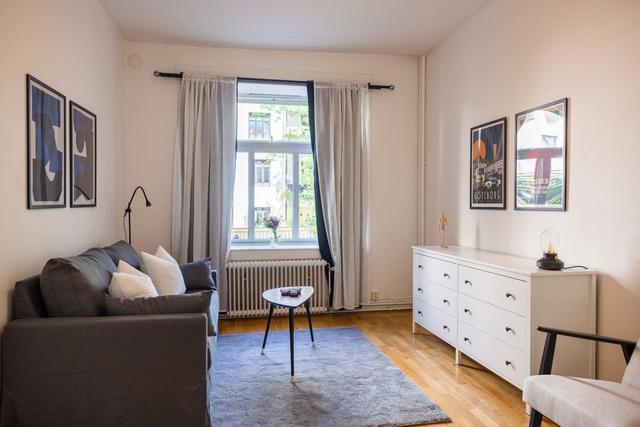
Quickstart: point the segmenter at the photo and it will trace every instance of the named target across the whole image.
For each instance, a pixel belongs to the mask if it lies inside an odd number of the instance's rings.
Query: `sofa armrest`
[[[206,369],[207,365],[207,321],[204,313],[160,315],[27,319],[12,321],[5,327],[2,344],[2,376],[3,386],[0,410],[0,425],[204,425],[208,422]]]
[[[574,331],[538,326],[538,331],[547,333],[546,339],[539,371],[539,375],[546,375],[551,373],[556,341],[558,335],[600,342],[616,344],[621,346],[626,363],[629,363],[632,354],[636,346],[636,342],[627,340]]]

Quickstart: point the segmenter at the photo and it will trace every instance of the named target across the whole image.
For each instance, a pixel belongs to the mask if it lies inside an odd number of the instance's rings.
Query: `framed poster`
[[[65,119],[66,97],[60,93],[27,73],[27,205],[27,209],[64,208],[66,204],[65,193],[66,167],[65,138],[66,124]]]
[[[74,102],[70,100],[70,131],[69,136],[71,160],[70,165],[70,181],[71,207],[96,207],[96,182],[97,178],[96,171],[97,162],[96,155],[96,134],[97,128],[96,115]]]
[[[507,117],[500,119],[471,128],[470,137],[470,209],[506,209],[505,191],[506,134]]]
[[[565,98],[519,113],[515,115],[516,127],[515,137],[516,155],[515,174],[516,178],[515,189],[515,210],[545,210],[562,211],[566,210],[566,176],[567,118],[568,100]]]

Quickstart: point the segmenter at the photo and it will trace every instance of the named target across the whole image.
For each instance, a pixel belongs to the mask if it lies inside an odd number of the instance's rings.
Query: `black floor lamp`
[[[124,214],[123,221],[128,215],[128,242],[130,245],[132,241],[131,234],[131,211],[132,213],[131,205],[134,198],[138,190],[141,190],[144,196],[146,205],[148,208],[152,205],[148,198],[144,189],[142,186],[137,186],[134,190],[126,208]]]

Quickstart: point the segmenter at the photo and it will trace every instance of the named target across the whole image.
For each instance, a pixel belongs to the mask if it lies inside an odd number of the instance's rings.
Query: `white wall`
[[[134,213],[133,235],[134,246],[142,250],[154,250],[157,245],[170,246],[171,170],[176,121],[178,81],[173,79],[159,79],[152,76],[152,71],[204,70],[245,77],[309,80],[314,79],[346,79],[396,84],[396,91],[376,91],[371,93],[371,193],[370,198],[371,220],[371,288],[378,290],[380,301],[409,301],[411,294],[411,274],[410,245],[416,241],[417,225],[416,201],[417,183],[418,59],[413,57],[385,56],[194,47],[126,42],[126,56],[137,54],[143,58],[143,66],[138,69],[125,68],[125,194],[138,185],[146,186],[153,205],[147,209],[139,200]]]
[[[584,264],[599,270],[599,333],[635,339],[640,335],[640,223],[637,218],[640,205],[637,169],[640,156],[637,125],[640,112],[640,52],[638,45],[640,38],[640,1],[532,1],[495,0],[482,9],[429,53],[427,59],[427,232],[431,243],[436,242],[436,225],[438,212],[443,209],[449,216],[450,240],[461,245],[538,258],[539,234],[548,226],[557,229],[561,236],[560,256],[572,263]],[[569,97],[569,139],[568,212],[513,212],[514,113],[563,97]],[[506,115],[508,119],[507,211],[502,212],[469,210],[469,128]],[[603,344],[599,349],[599,373],[602,378],[619,379],[624,365],[620,348]]]
[[[0,136],[1,157],[0,178],[1,199],[0,222],[0,326],[5,324],[10,315],[11,295],[15,281],[38,273],[49,257],[73,255],[92,246],[111,243],[117,238],[120,219],[117,195],[122,123],[121,116],[122,96],[123,38],[98,1],[74,0],[42,1],[28,0],[3,0],[0,6],[0,51],[2,55],[0,70]],[[97,208],[26,210],[26,72],[33,75],[97,115]]]

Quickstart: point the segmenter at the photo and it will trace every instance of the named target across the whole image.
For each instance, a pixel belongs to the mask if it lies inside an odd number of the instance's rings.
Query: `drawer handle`
[[[469,309],[465,308],[464,311],[464,313],[469,313],[467,314],[471,315],[471,311]]]
[[[447,325],[443,325],[443,329],[448,330],[449,330],[449,327]]]
[[[507,360],[506,362],[505,360],[505,365],[507,366],[511,366],[513,365],[512,362]]]
[[[418,269],[423,270],[423,266],[422,265],[418,265]]]
[[[470,342],[470,339],[467,337],[465,337],[463,338],[465,342]]]
[[[508,292],[505,294],[506,298],[511,298],[515,299],[515,295],[514,295],[511,293]]]
[[[423,293],[423,292],[422,288],[418,288],[418,290],[417,288],[418,292]]]
[[[449,304],[448,305],[450,304],[448,300],[447,299],[443,299],[443,301],[441,301],[445,304]]]
[[[470,286],[472,286],[472,282],[468,280],[465,280],[464,283]]]
[[[418,314],[422,316],[423,315],[422,311],[418,311]]]
[[[445,273],[444,272],[443,277],[449,279],[450,277],[451,276],[447,273]]]
[[[506,328],[505,326],[505,331],[508,332],[515,334],[515,332],[512,328],[507,326]]]

